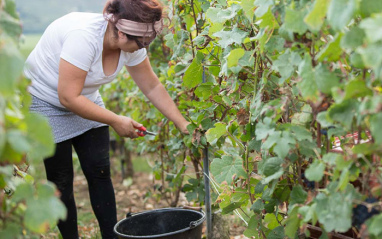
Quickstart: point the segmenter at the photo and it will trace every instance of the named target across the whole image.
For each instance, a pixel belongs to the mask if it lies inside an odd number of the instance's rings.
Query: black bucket
[[[205,220],[205,214],[201,210],[201,212],[193,210],[180,208],[162,208],[164,209],[159,209],[147,211],[135,214],[131,214],[117,223],[114,228],[114,233],[120,238],[146,238],[169,239],[201,239],[202,235],[202,227]]]

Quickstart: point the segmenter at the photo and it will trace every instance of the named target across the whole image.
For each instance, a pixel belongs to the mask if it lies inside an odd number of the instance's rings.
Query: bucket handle
[[[204,215],[203,217],[196,221],[189,222],[191,223],[189,225],[190,229],[196,228],[195,227],[201,223],[199,222],[203,222],[205,219]]]

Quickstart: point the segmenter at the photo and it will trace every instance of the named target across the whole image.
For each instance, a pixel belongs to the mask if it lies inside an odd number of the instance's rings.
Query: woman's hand
[[[183,121],[181,125],[177,126],[180,131],[184,134],[187,134],[188,136],[189,132],[187,128],[187,126],[191,123],[187,121]]]
[[[139,123],[128,117],[124,116],[118,116],[117,121],[116,121],[109,125],[116,131],[118,135],[122,137],[135,138],[139,137],[138,133],[136,130],[136,128],[138,128],[142,126],[143,125]]]

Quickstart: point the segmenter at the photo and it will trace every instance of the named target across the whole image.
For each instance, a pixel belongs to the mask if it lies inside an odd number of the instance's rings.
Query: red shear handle
[[[137,131],[138,136],[143,137],[145,136],[145,133],[144,133],[146,130],[147,129],[143,126],[139,127],[133,127],[137,129],[138,129],[138,133]]]

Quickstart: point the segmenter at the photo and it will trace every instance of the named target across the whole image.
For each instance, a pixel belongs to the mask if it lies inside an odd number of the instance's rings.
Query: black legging
[[[48,180],[56,184],[57,188],[61,193],[61,199],[65,205],[68,213],[65,221],[59,220],[58,227],[64,239],[78,238],[77,217],[77,213],[73,191],[73,178],[72,145],[77,153],[84,174],[88,182],[89,192],[92,207],[98,221],[101,230],[102,238],[116,238],[113,232],[113,228],[117,221],[115,197],[112,182],[110,176],[109,143],[109,135],[108,126],[92,129],[79,136],[57,144],[55,154],[53,157],[44,160],[45,167]]]

